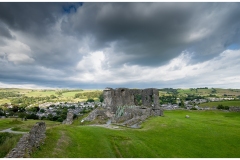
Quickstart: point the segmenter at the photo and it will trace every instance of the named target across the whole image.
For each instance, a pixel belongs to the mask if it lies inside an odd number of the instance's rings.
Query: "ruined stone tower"
[[[152,116],[163,116],[163,110],[159,105],[159,95],[158,90],[154,88],[140,89],[116,88],[118,89],[107,88],[103,91],[104,103],[104,107],[100,108],[96,108],[95,110],[90,113],[88,117],[84,118],[84,120],[89,121],[93,121],[94,119],[109,120],[113,123],[120,125],[127,126],[138,126],[149,117]]]
[[[152,108],[153,112],[154,110],[154,115],[158,115],[160,116],[163,114],[159,106],[159,95],[158,90],[154,88],[140,89],[136,89],[120,88],[114,89],[110,88],[106,88],[103,92],[104,100],[105,105],[106,103],[106,107],[110,107],[112,112],[116,112],[118,106],[122,106],[126,105],[129,106],[134,105],[138,106],[137,102],[136,101],[136,96],[141,97],[142,104],[141,107],[144,108]]]

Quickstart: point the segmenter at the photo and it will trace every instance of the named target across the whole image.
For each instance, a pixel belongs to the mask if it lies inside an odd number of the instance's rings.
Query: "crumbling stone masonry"
[[[106,103],[106,107],[110,107],[112,112],[116,112],[118,106],[122,106],[127,105],[129,106],[134,105],[138,106],[137,101],[136,103],[137,96],[140,96],[142,101],[142,103],[141,107],[144,108],[153,108],[151,109],[155,112],[157,112],[153,114],[161,116],[163,113],[159,105],[159,94],[158,90],[153,88],[149,88],[141,90],[142,89],[136,89],[120,88],[114,89],[110,88],[106,88],[103,92],[104,100],[105,105]]]
[[[70,110],[67,114],[67,116],[66,120],[63,121],[62,124],[68,124],[69,125],[73,123],[73,121],[74,113],[71,111]]]
[[[136,89],[120,88],[114,89],[110,88],[106,88],[103,92],[104,100],[105,107],[100,109],[99,108],[95,109],[91,114],[83,120],[91,121],[99,117],[104,117],[104,119],[111,119],[111,122],[114,123],[120,124],[126,126],[138,125],[142,123],[147,117],[152,116],[163,116],[163,110],[159,105],[159,94],[158,90],[153,88],[141,89]]]
[[[240,107],[231,106],[230,108],[229,106],[229,111],[236,112],[240,112]]]
[[[32,128],[30,132],[26,134],[25,133],[21,139],[20,139],[15,148],[14,148],[10,151],[6,157],[7,158],[25,158],[30,157],[31,153],[35,150],[34,149],[41,147],[40,146],[43,142],[45,138],[45,134],[46,128],[45,122],[37,122]]]

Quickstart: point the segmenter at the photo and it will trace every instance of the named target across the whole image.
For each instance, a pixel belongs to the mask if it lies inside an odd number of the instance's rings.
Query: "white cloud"
[[[95,52],[89,53],[88,55],[84,56],[83,57],[81,61],[80,60],[76,67],[78,73],[77,75],[72,77],[72,79],[77,80],[88,82],[99,82],[105,76],[107,77],[109,74],[109,70],[103,67],[108,63],[107,60],[106,55],[102,52],[104,51],[97,51]]]
[[[0,88],[19,88],[34,89],[54,89],[54,88],[43,86],[41,86],[33,84],[8,84],[0,82]]]
[[[16,40],[7,40],[5,41],[7,45],[1,46],[0,45],[1,55],[6,55],[8,61],[13,62],[15,64],[30,64],[34,62],[34,60],[35,59],[31,58],[31,51],[30,47],[26,44],[18,40],[17,40],[17,36],[16,39]]]
[[[96,52],[92,53],[85,57],[78,63],[77,67],[81,73],[75,77],[75,80],[79,80],[85,82],[98,82],[119,84],[120,83],[135,83],[133,82],[159,83],[163,82],[166,83],[170,81],[175,82],[178,86],[199,85],[207,86],[212,85],[216,85],[218,84],[227,86],[228,84],[235,85],[240,82],[240,76],[238,73],[240,66],[239,60],[240,58],[240,50],[226,50],[216,57],[210,60],[204,62],[193,64],[190,63],[194,54],[188,53],[187,51],[183,51],[179,56],[173,59],[167,64],[162,66],[156,67],[145,67],[137,65],[132,65],[124,64],[119,68],[104,68],[102,63],[108,63],[105,54],[102,52]],[[185,80],[185,82],[180,82],[181,80]]]
[[[8,54],[8,60],[14,63],[15,64],[30,64],[34,62],[34,59],[25,54],[19,53],[12,53]]]

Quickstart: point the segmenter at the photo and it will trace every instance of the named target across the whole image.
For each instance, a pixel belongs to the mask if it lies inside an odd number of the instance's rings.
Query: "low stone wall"
[[[74,113],[70,111],[70,112],[67,113],[67,117],[66,120],[63,121],[62,124],[68,124],[69,125],[73,123],[73,121]]]
[[[30,157],[31,153],[42,144],[45,138],[45,134],[46,128],[45,122],[37,122],[32,128],[30,132],[26,134],[25,133],[21,139],[20,139],[15,148],[14,148],[10,151],[6,157],[7,158],[25,158]]]
[[[229,111],[236,112],[240,112],[240,107],[235,107],[231,106],[230,108],[229,106]]]

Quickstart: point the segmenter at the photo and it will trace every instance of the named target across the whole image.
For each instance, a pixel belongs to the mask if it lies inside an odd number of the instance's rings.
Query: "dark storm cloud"
[[[0,36],[4,37],[8,39],[13,39],[14,38],[7,27],[6,26],[6,25],[0,22],[0,27],[1,33],[0,31]]]
[[[7,3],[1,2],[0,5],[0,19],[12,29],[21,31],[40,36],[47,34],[51,34],[51,30],[49,30],[51,26],[55,24],[55,23],[58,19],[65,12],[70,13],[70,8],[74,6],[75,10],[82,4],[78,3],[54,3],[50,2],[46,3],[41,2],[37,3],[33,2],[24,3],[20,2],[16,3]]]
[[[168,84],[174,86],[189,82],[191,78],[193,83],[197,85],[197,79],[181,76],[187,69],[179,64],[190,65],[199,64],[196,68],[206,68],[204,62],[210,61],[219,56],[222,63],[224,61],[220,54],[230,46],[240,44],[240,3],[149,3],[145,2],[143,3],[0,3],[0,82],[8,83],[25,83],[58,87],[64,86],[88,88],[103,87],[135,87],[140,88],[160,86]],[[148,74],[150,79],[155,84],[148,82],[144,74]],[[231,52],[232,60],[238,54]],[[158,72],[159,79],[157,81],[154,76]],[[168,75],[168,70],[173,71]],[[174,78],[177,73],[179,78]],[[155,73],[150,73],[153,69]],[[175,73],[174,70],[180,70]],[[202,69],[199,74],[203,72]]]
[[[125,63],[145,65],[158,65],[169,60],[178,55],[184,50],[188,49],[193,51],[197,54],[197,58],[206,59],[215,56],[228,47],[230,44],[239,39],[239,26],[240,16],[239,3],[86,3],[78,10],[77,14],[72,15],[67,22],[62,24],[62,29],[69,31],[70,29],[74,34],[78,32],[80,36],[89,34],[94,36],[96,38],[95,49],[98,50],[108,46],[112,42],[116,41],[117,43],[115,50],[117,52],[123,52],[129,55],[134,55],[135,59],[126,59],[120,63]]]

